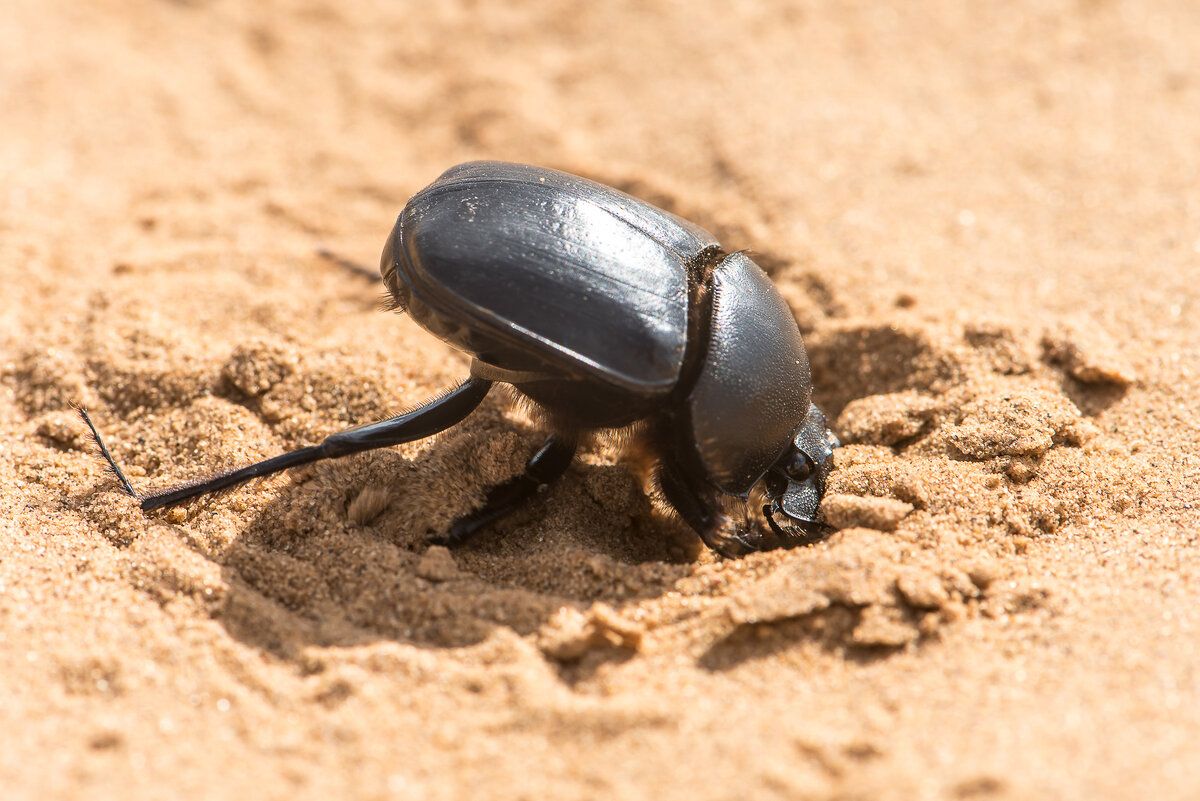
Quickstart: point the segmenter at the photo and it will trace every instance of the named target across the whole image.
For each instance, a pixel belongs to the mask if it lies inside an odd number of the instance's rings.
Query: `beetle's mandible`
[[[828,531],[818,516],[828,458],[838,442],[814,403],[807,355],[793,315],[770,279],[743,252],[727,253],[706,230],[612,188],[555,170],[498,162],[472,162],[453,167],[408,201],[383,249],[380,271],[395,305],[431,333],[474,357],[469,378],[452,390],[403,415],[332,434],[321,443],[198,482],[138,496],[95,435],[105,459],[147,512],[295,466],[424,438],[457,424],[479,405],[495,382],[507,383],[539,409],[550,434],[517,477],[491,489],[483,507],[456,521],[439,542],[457,544],[511,511],[567,471],[582,432],[627,427],[657,458],[652,481],[664,501],[714,550],[726,556],[814,542]],[[752,525],[744,511],[752,493],[763,498],[767,527]]]

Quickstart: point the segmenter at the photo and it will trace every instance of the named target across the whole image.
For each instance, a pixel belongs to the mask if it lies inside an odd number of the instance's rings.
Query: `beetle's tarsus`
[[[77,410],[90,431],[92,440],[100,456],[106,463],[106,470],[118,480],[127,494],[140,501],[140,497],[117,464],[104,443],[96,427],[90,418],[85,408],[77,406]]]

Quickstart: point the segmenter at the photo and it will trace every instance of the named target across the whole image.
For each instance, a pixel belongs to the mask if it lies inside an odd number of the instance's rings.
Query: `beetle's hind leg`
[[[463,542],[491,523],[513,512],[535,494],[541,487],[551,484],[563,475],[574,457],[577,446],[577,438],[572,434],[554,434],[549,437],[527,463],[523,473],[491,488],[482,507],[457,519],[451,526],[446,535],[432,540],[434,544],[453,546]]]
[[[144,495],[135,492],[107,451],[85,413],[84,418],[92,429],[95,440],[110,468],[121,480],[127,492],[137,498],[143,511],[175,505],[199,496],[230,489],[247,481],[280,472],[288,468],[413,441],[431,436],[460,422],[480,404],[493,383],[487,379],[471,378],[448,392],[408,412],[386,420],[354,427],[328,436],[321,444],[285,453],[233,471]]]

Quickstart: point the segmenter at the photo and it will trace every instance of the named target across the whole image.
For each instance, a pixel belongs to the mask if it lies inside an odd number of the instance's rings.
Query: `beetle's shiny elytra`
[[[395,304],[430,332],[474,357],[470,377],[457,388],[405,415],[331,435],[323,443],[188,486],[140,497],[143,510],[164,506],[295,465],[426,437],[459,422],[477,406],[495,381],[506,382],[538,406],[553,432],[519,476],[492,489],[482,508],[457,521],[440,541],[457,543],[507,513],[564,472],[574,456],[578,434],[591,429],[632,427],[657,458],[654,479],[664,499],[710,547],[727,556],[811,542],[826,532],[817,515],[829,454],[838,443],[812,399],[811,375],[802,338],[787,304],[766,275],[742,252],[726,253],[708,231],[609,187],[555,170],[501,162],[473,162],[454,167],[408,201],[384,247],[380,271]],[[725,513],[731,501],[745,500],[757,486],[763,490],[768,528],[756,527]]]

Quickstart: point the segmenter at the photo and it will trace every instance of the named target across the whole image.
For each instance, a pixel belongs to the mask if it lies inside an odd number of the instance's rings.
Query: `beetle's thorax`
[[[688,389],[684,409],[696,457],[707,481],[728,494],[745,495],[791,443],[792,437],[803,423],[810,402],[811,376],[806,352],[791,310],[768,277],[742,252],[727,255],[714,269],[701,299],[701,324],[695,334],[703,344],[703,358]]]

